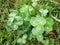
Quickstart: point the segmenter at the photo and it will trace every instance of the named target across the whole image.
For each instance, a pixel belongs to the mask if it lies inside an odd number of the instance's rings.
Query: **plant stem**
[[[58,22],[60,22],[60,20],[55,17],[51,15],[52,18]]]
[[[60,4],[60,3],[59,3],[55,1],[51,1],[53,0],[49,1],[56,4]]]

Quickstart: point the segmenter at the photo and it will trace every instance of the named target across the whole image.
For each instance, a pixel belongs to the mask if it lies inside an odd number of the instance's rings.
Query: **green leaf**
[[[37,7],[38,5],[38,3],[37,2],[33,2],[32,5],[33,7]]]
[[[23,5],[21,9],[20,7],[20,12],[23,16],[24,14],[24,19],[25,21],[29,21],[30,19],[30,14],[31,16],[34,12],[34,10],[31,6],[27,5]]]
[[[22,40],[22,44],[25,44],[26,42],[26,40]]]
[[[26,42],[27,41],[21,38],[20,37],[17,41],[17,43],[21,44],[25,44]]]
[[[54,22],[52,18],[48,17],[46,20],[45,29],[46,33],[48,33],[53,30],[53,26]]]
[[[37,38],[37,40],[42,42],[43,40],[43,35],[39,35]]]
[[[15,20],[19,21],[24,19],[20,16],[16,16],[15,19]]]
[[[53,19],[51,17],[47,17],[49,18],[46,18],[47,23],[45,24],[48,25],[53,25],[54,23]]]
[[[45,45],[49,45],[49,40],[47,38],[44,42]]]
[[[27,43],[26,42],[27,35],[26,34],[21,37],[23,38],[19,38],[17,41],[17,43],[23,44]]]
[[[22,25],[23,23],[23,21],[19,21],[14,23],[17,25]]]
[[[44,27],[42,26],[38,26],[32,29],[32,35],[33,35],[35,39],[36,37],[38,41],[43,41],[43,35],[42,35],[44,31]]]
[[[17,43],[22,43],[22,39],[20,37],[17,41]]]
[[[31,25],[33,26],[44,25],[46,24],[46,20],[42,17],[38,16],[40,17],[32,17],[30,21]]]
[[[7,25],[11,26],[17,13],[15,12],[11,12],[9,15],[9,19],[8,20]]]
[[[48,33],[53,30],[53,27],[51,26],[45,26],[45,30],[47,34]]]
[[[42,16],[46,16],[48,12],[48,10],[46,9],[40,9],[39,12],[40,12]]]
[[[33,9],[31,6],[27,5],[23,5],[21,9],[20,7],[20,12],[26,15],[28,15],[32,13]]]
[[[32,34],[36,36],[41,35],[44,31],[44,27],[38,26],[40,27],[33,28],[32,30]]]
[[[18,29],[18,25],[13,25],[10,27],[14,30],[17,30]]]
[[[49,42],[49,45],[54,45],[54,40],[52,38]]]
[[[27,35],[25,33],[22,38],[22,39],[26,39],[27,37]]]
[[[30,40],[34,37],[33,36],[31,33],[28,38],[28,40]]]
[[[14,24],[18,25],[22,25],[23,23],[23,18],[19,16],[16,16],[15,19]]]

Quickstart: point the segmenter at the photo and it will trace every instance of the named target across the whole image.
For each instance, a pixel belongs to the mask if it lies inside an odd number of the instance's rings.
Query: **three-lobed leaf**
[[[30,21],[31,25],[33,26],[44,25],[46,24],[46,22],[45,18],[38,16],[36,17],[32,17]]]

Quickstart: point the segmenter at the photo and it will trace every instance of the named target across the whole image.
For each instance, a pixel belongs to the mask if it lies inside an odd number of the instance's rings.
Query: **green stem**
[[[60,3],[59,3],[55,1],[51,1],[53,0],[49,1],[56,4],[60,4]]]
[[[58,22],[60,22],[60,19],[58,19],[55,17],[51,15],[52,18]]]

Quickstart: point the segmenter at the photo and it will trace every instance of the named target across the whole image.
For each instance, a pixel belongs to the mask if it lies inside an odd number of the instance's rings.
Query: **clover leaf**
[[[8,20],[7,25],[11,26],[17,13],[16,14],[16,10],[15,10],[9,14],[9,16]]]
[[[39,12],[40,12],[42,16],[46,16],[48,12],[48,10],[46,9],[40,9]]]
[[[41,26],[37,27],[36,27],[32,29],[32,34],[35,36],[41,35],[44,31],[44,27],[39,27]]]
[[[45,18],[41,17],[32,17],[30,21],[31,25],[33,26],[44,25],[46,24],[46,22]]]
[[[45,26],[45,30],[47,34],[48,33],[53,30],[52,26]]]

